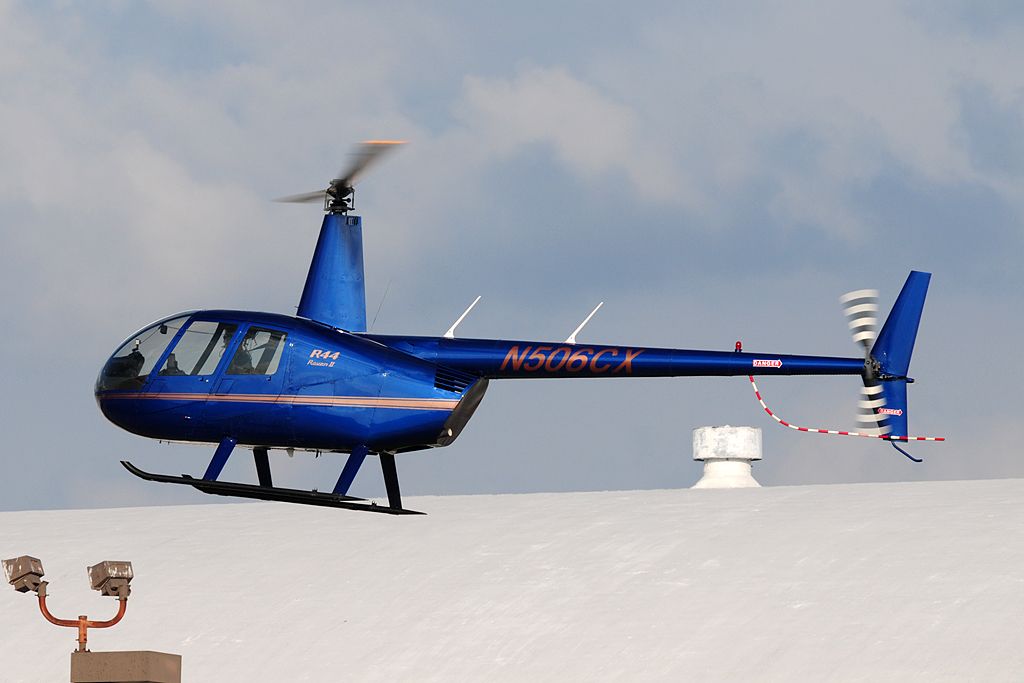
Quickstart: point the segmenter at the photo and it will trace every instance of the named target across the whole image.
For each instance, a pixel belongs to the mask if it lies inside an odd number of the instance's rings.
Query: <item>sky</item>
[[[359,139],[394,138],[410,142],[362,179],[356,202],[364,223],[368,310],[378,333],[441,334],[478,294],[484,298],[458,330],[465,337],[562,340],[599,301],[606,302],[579,341],[729,350],[738,338],[749,351],[856,356],[837,297],[853,289],[877,288],[886,311],[911,268],[934,273],[912,366],[911,431],[950,439],[913,449],[926,462],[914,465],[881,442],[792,433],[761,412],[744,378],[496,381],[467,429],[452,447],[398,457],[404,494],[433,494],[667,488],[691,485],[701,474],[691,457],[692,429],[716,423],[762,427],[765,457],[754,473],[765,484],[1024,477],[1018,431],[1020,368],[1013,350],[1024,333],[1024,183],[1024,9],[1012,2],[761,3],[653,2],[626,9],[619,3],[290,3],[255,10],[246,2],[0,2],[0,280],[6,331],[0,338],[6,368],[1,403],[0,510],[209,502],[197,492],[136,481],[116,463],[126,458],[151,471],[202,473],[209,456],[207,447],[159,444],[120,431],[101,417],[91,393],[96,373],[122,339],[152,320],[186,309],[224,307],[294,313],[321,219],[319,207],[274,204],[272,198],[325,186]],[[847,378],[766,378],[759,385],[773,409],[792,423],[831,428],[852,428],[860,382]],[[335,482],[343,457],[272,454],[276,482],[324,489]],[[352,492],[382,495],[379,471],[365,466]],[[252,460],[241,453],[230,461],[224,476],[254,481]]]

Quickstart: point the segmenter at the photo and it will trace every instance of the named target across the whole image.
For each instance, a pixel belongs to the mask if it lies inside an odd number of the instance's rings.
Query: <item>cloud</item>
[[[1013,0],[991,0],[981,3],[964,0],[913,0],[905,3],[906,8],[915,18],[926,26],[950,34],[961,34],[966,33],[987,39],[995,37],[1013,40],[1012,36],[1004,35],[1015,33],[1019,35],[1024,27],[1024,10],[1021,5]]]
[[[481,154],[506,157],[532,145],[550,145],[559,160],[575,173],[587,179],[617,171],[628,178],[638,196],[657,200],[679,202],[685,191],[673,167],[671,152],[658,148],[658,141],[641,134],[642,121],[633,110],[592,85],[575,78],[563,67],[530,67],[522,70],[512,79],[467,77],[462,98],[457,109],[460,123],[480,144]]]
[[[959,91],[960,121],[958,137],[966,148],[973,166],[980,172],[1019,178],[1024,172],[1024,94],[1018,94],[1013,101],[998,101],[990,89],[980,83],[963,84]]]

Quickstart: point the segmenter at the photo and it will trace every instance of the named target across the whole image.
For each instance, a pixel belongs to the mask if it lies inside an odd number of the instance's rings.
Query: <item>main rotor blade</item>
[[[878,311],[878,290],[857,290],[843,295],[840,299],[844,309],[844,313],[848,320],[848,325],[855,342],[861,345],[866,353],[870,351],[877,335]]]
[[[276,202],[295,203],[306,203],[316,201],[322,202],[327,194],[327,190],[318,190],[318,191],[299,194],[282,197],[275,199]]]
[[[371,140],[360,143],[352,155],[352,160],[348,167],[339,172],[338,178],[332,182],[332,186],[337,185],[343,187],[352,187],[357,179],[366,169],[372,163],[389,150],[405,143],[405,141],[389,140]]]
[[[273,200],[277,202],[296,203],[322,202],[330,198],[332,206],[343,206],[347,209],[351,209],[352,204],[351,197],[356,179],[374,162],[390,149],[406,143],[402,141],[390,140],[371,140],[363,142],[356,146],[356,150],[352,155],[352,160],[348,167],[339,172],[339,177],[335,178],[327,189],[281,197]]]

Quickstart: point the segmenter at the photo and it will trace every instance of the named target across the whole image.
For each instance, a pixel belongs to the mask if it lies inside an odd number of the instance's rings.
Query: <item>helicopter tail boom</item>
[[[383,335],[365,335],[370,339],[417,357],[448,367],[492,379],[534,378],[715,376],[776,375],[859,375],[864,374],[864,359],[846,358],[773,354],[580,344],[558,342],[439,338],[433,337],[403,337]]]

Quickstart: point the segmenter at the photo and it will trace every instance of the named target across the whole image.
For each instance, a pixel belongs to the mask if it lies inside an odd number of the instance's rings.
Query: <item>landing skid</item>
[[[256,485],[194,478],[188,475],[177,476],[151,473],[141,470],[126,460],[120,463],[132,474],[144,480],[165,483],[189,485],[205,493],[209,494],[337,508],[397,515],[419,515],[424,513],[402,508],[378,505],[361,498],[337,494],[260,485]]]

